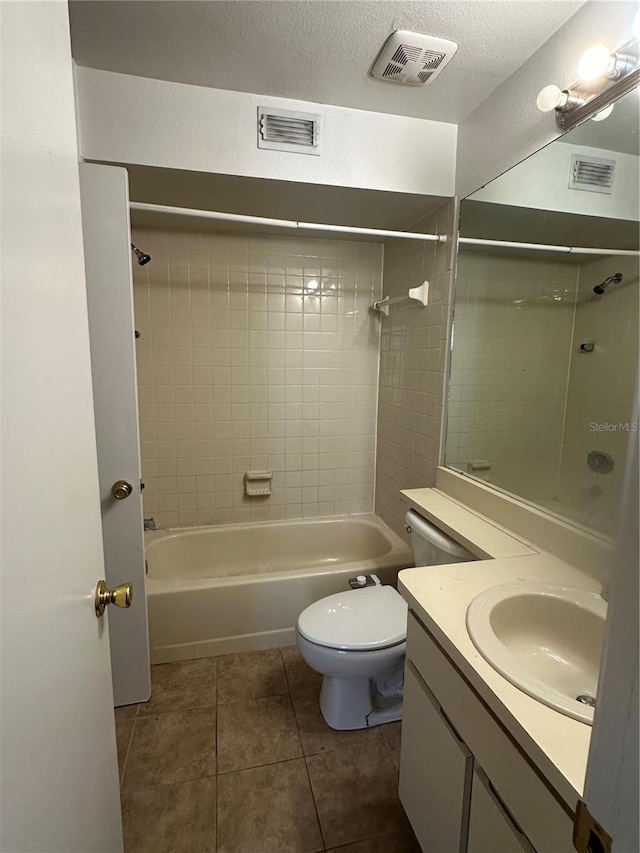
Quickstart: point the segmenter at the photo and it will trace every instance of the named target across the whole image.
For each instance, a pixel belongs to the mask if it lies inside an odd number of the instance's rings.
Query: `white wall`
[[[457,125],[175,83],[83,68],[76,69],[81,134],[81,154],[85,159],[276,179],[392,191],[453,196]],[[320,157],[257,149],[257,107],[262,105],[322,114],[322,153]]]
[[[634,221],[640,220],[640,212],[638,208],[639,157],[628,154],[583,146],[557,143],[543,149],[514,169],[502,175],[474,194],[474,200],[544,210],[550,210]],[[572,154],[616,160],[613,189],[611,194],[570,189],[569,185]]]
[[[564,87],[576,82],[578,61],[583,52],[596,43],[603,43],[615,48],[630,38],[633,18],[637,10],[635,2],[605,2],[601,0],[590,0],[514,74],[493,92],[459,127],[456,179],[456,193],[463,198],[560,135],[553,114],[538,112],[535,99],[541,88],[551,82]]]

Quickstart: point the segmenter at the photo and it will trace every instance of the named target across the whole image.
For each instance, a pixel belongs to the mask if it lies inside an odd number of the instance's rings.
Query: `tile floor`
[[[152,667],[152,698],[148,703],[116,709],[116,721],[126,853],[368,853],[419,853],[419,849],[397,796],[400,723],[354,732],[335,732],[324,723],[317,705],[321,677],[306,666],[294,646],[285,648],[159,665]]]

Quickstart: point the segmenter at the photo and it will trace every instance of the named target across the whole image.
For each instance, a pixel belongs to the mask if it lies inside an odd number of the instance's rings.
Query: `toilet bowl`
[[[299,615],[296,632],[298,647],[302,656],[311,667],[324,676],[320,696],[320,708],[326,722],[334,729],[347,730],[364,728],[401,718],[403,672],[406,641],[407,605],[394,588],[378,584],[329,596],[312,604]]]
[[[407,622],[407,604],[393,587],[381,585],[374,574],[375,585],[347,591],[329,596],[313,603],[300,614],[296,628],[297,643],[303,659],[315,670],[324,676],[320,696],[320,709],[325,720],[333,729],[348,730],[364,728],[401,719]],[[406,530],[410,535],[416,566],[422,566],[459,562],[476,559],[472,554],[417,513],[410,511],[406,517]]]

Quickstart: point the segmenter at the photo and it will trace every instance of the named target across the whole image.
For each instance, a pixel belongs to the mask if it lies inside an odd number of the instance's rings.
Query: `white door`
[[[56,2],[0,3],[2,112],[2,327],[2,471],[0,748],[1,752],[0,850],[7,853],[117,853],[122,850],[118,781],[107,620],[96,618],[93,602],[95,583],[104,576],[84,269],[75,117],[67,3]]]
[[[109,617],[114,700],[117,706],[149,700],[150,693],[150,667],[145,578],[135,353],[128,188],[128,175],[124,168],[82,163],[80,167],[83,224],[94,404],[106,579],[109,588],[129,581],[135,590],[130,610],[112,610]],[[112,490],[118,480],[131,486],[131,493],[121,499],[113,497]]]

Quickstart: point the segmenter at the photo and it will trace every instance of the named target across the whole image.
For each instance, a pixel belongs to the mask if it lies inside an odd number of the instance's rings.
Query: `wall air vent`
[[[320,115],[277,109],[269,107],[258,107],[258,148],[314,155],[320,155]]]
[[[388,37],[370,71],[371,76],[381,80],[415,86],[420,86],[433,81],[457,51],[458,46],[455,42],[409,31],[397,30]]]
[[[608,159],[600,158],[578,154],[573,154],[571,158],[571,164],[569,182],[569,188],[579,190],[608,194],[612,194],[616,161]]]

